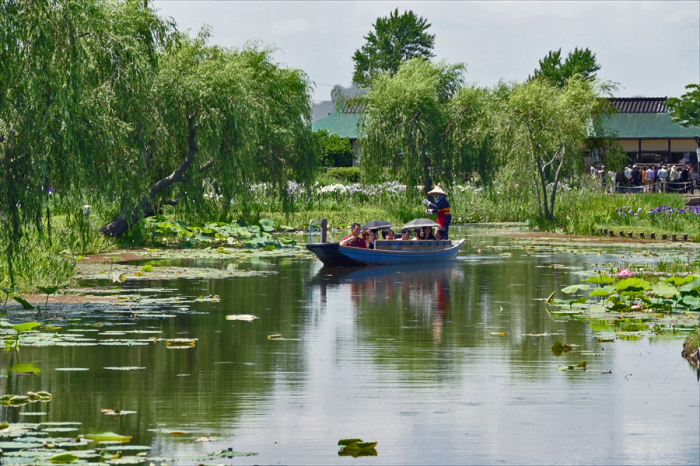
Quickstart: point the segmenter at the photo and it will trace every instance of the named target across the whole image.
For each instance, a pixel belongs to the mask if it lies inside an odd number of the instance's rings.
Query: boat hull
[[[397,265],[430,263],[454,260],[465,241],[460,240],[445,248],[415,251],[404,251],[356,248],[341,246],[337,243],[310,243],[305,246],[312,252],[327,266],[336,267],[347,267],[371,265]]]

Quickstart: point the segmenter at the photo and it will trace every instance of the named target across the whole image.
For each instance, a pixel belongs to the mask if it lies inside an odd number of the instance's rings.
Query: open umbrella
[[[434,221],[429,219],[424,218],[422,219],[416,219],[409,222],[402,228],[412,229],[426,227],[439,227],[440,225]]]
[[[361,227],[361,231],[369,230],[373,231],[382,230],[387,228],[391,228],[393,225],[385,221],[381,220],[372,220]]]

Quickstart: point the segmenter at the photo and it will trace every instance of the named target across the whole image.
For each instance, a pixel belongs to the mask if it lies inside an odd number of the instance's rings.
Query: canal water
[[[576,270],[619,260],[620,250],[572,253],[564,248],[532,252],[522,248],[502,249],[514,240],[466,233],[467,243],[458,260],[448,265],[325,270],[317,260],[296,257],[254,259],[236,264],[237,268],[261,273],[226,279],[179,279],[136,282],[124,285],[151,297],[219,295],[220,301],[193,302],[188,307],[198,314],[176,314],[166,319],[141,319],[131,330],[159,331],[158,338],[197,338],[195,348],[173,350],[161,343],[134,347],[32,347],[0,354],[0,394],[45,390],[53,393],[53,401],[21,408],[0,406],[0,422],[81,422],[78,433],[109,431],[133,437],[130,444],[149,446],[148,457],[185,458],[180,464],[201,464],[191,456],[227,449],[258,454],[214,461],[219,464],[487,464],[499,463],[696,464],[700,461],[700,393],[695,371],[680,356],[682,339],[644,339],[600,343],[586,320],[557,319],[548,313],[541,298],[581,279]],[[340,456],[337,441],[348,437],[377,443],[375,456]],[[32,363],[42,371],[34,376],[15,376],[6,369],[19,361]],[[232,261],[197,260],[169,264],[228,268]],[[576,351],[557,356],[550,350],[555,340],[574,346]],[[118,408],[136,413],[116,417],[104,415],[100,410]],[[585,362],[588,370],[560,371],[558,366]],[[231,315],[250,314],[260,317],[252,322],[225,319]],[[124,366],[141,367],[130,371],[104,370]],[[19,415],[33,410],[47,413],[36,417]],[[84,286],[109,285],[106,281],[84,282]],[[56,370],[75,367],[90,369],[81,371]]]

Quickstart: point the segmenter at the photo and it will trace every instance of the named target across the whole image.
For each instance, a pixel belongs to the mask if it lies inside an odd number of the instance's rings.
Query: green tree
[[[504,85],[500,84],[494,91],[484,88],[479,88],[471,85],[461,88],[451,100],[449,107],[449,123],[447,131],[448,141],[452,155],[452,172],[461,174],[462,178],[467,179],[475,175],[488,185],[499,168],[499,160],[494,154],[494,121],[493,116],[502,98],[500,93],[504,92]]]
[[[314,132],[321,146],[322,156],[322,165],[329,167],[348,167],[352,166],[352,161],[354,154],[349,138],[343,138],[336,134],[323,129],[321,129]]]
[[[111,197],[125,184],[139,183],[130,173],[137,172],[142,153],[132,149],[144,134],[141,130],[148,85],[157,60],[157,51],[168,38],[170,25],[157,17],[146,3],[141,1],[107,2],[95,0],[68,0],[60,2],[45,0],[14,0],[0,3],[0,153],[0,230],[3,235],[11,282],[14,282],[13,262],[18,252],[17,247],[25,229],[32,226],[40,233],[50,190],[61,193],[77,205],[99,198]]]
[[[221,209],[226,215],[234,195],[246,199],[251,184],[266,182],[277,192],[287,209],[291,198],[287,195],[288,181],[310,183],[318,163],[318,147],[310,129],[311,87],[307,76],[299,70],[283,68],[272,61],[272,51],[251,45],[239,50],[208,45],[209,31],[205,29],[194,40],[182,34],[163,52],[152,88],[153,115],[155,119],[150,136],[154,142],[149,151],[144,174],[148,188],[142,191],[138,204],[122,203],[122,208],[112,221],[100,228],[105,235],[119,236],[144,216],[152,215],[162,203],[176,206],[176,212],[186,215],[202,212],[206,207],[205,196],[210,194],[210,187],[223,198]]]
[[[398,8],[387,17],[379,17],[373,25],[374,29],[365,38],[366,44],[354,53],[353,58],[355,65],[353,81],[358,87],[367,88],[371,86],[375,77],[382,72],[396,73],[400,65],[415,57],[432,58],[435,36],[426,32],[430,25],[426,19],[417,16],[410,10],[399,15]]]
[[[451,150],[447,132],[450,125],[450,100],[459,90],[463,82],[464,65],[433,64],[421,58],[415,58],[400,67],[397,73],[385,72],[377,76],[372,87],[365,97],[365,114],[361,122],[362,131],[360,165],[365,176],[370,180],[379,180],[385,168],[411,187],[422,185],[429,191],[434,180],[438,180],[449,184],[457,173],[453,170],[456,156]]]
[[[700,85],[694,84],[690,84],[685,87],[688,91],[679,98],[668,98],[666,104],[670,110],[673,121],[679,122],[683,127],[700,126]]]
[[[564,87],[568,79],[573,77],[578,76],[585,80],[591,80],[595,79],[597,71],[601,68],[596,59],[595,54],[587,48],[583,49],[575,48],[574,51],[569,53],[562,64],[561,50],[551,51],[539,62],[539,68],[534,71],[534,76],[529,79],[537,78],[544,79],[551,84],[560,87]]]
[[[593,121],[602,119],[610,112],[605,100],[599,98],[600,90],[608,88],[574,76],[561,87],[555,86],[544,80],[537,79],[514,87],[495,118],[496,144],[503,163],[516,168],[516,172],[529,181],[538,199],[539,217],[549,222],[554,222],[557,191],[563,176],[580,172],[592,127],[599,127]]]

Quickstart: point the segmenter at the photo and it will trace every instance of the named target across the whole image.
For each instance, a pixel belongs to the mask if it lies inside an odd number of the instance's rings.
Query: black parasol
[[[372,220],[361,227],[361,231],[369,230],[373,231],[382,230],[387,228],[391,228],[393,225],[385,221],[381,220]]]
[[[440,225],[434,221],[426,218],[421,219],[416,219],[411,221],[406,224],[403,228],[413,229],[417,228],[430,227],[440,227]]]

